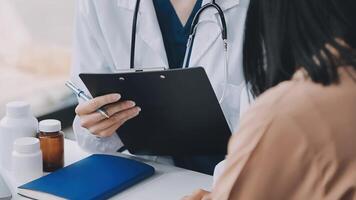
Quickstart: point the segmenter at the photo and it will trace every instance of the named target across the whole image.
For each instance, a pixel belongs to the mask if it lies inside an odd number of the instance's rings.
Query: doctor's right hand
[[[142,109],[136,106],[135,102],[131,101],[118,101],[122,98],[120,94],[110,94],[98,97],[97,97],[89,101],[81,103],[76,107],[75,112],[80,117],[81,126],[89,130],[93,134],[99,137],[109,137],[116,133],[116,130],[120,128],[126,121],[133,118],[137,116]],[[108,114],[110,118],[106,118],[101,113],[95,112],[100,108],[104,108]]]

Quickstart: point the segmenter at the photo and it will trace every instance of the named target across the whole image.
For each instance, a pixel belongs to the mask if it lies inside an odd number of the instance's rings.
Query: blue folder
[[[81,199],[106,199],[143,180],[153,175],[155,170],[152,166],[133,160],[116,156],[104,155],[93,155],[48,175],[19,187],[19,195],[20,195],[34,199]]]

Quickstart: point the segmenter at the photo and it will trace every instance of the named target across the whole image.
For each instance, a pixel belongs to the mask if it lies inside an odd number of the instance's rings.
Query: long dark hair
[[[285,80],[289,80],[298,68],[303,67],[314,82],[321,83],[325,85],[329,85],[338,81],[337,66],[348,65],[353,66],[356,70],[356,58],[354,50],[356,46],[356,0],[251,0],[247,17],[245,34],[244,53],[244,75],[247,82],[253,95],[258,96],[266,90]],[[340,56],[331,53],[327,45],[335,49]]]

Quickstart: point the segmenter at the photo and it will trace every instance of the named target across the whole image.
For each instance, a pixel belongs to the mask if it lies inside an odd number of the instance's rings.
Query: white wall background
[[[35,113],[43,113],[50,108],[67,98],[70,93],[64,86],[64,81],[68,79],[71,59],[71,42],[73,26],[74,8],[74,0],[0,0],[0,119],[3,115],[6,102],[17,100],[25,100],[31,103]]]

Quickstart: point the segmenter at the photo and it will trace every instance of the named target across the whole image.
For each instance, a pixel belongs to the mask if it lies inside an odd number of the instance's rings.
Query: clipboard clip
[[[167,68],[163,67],[156,67],[152,68],[140,68],[126,69],[122,69],[116,71],[119,73],[129,73],[144,72],[162,71],[167,70]]]

